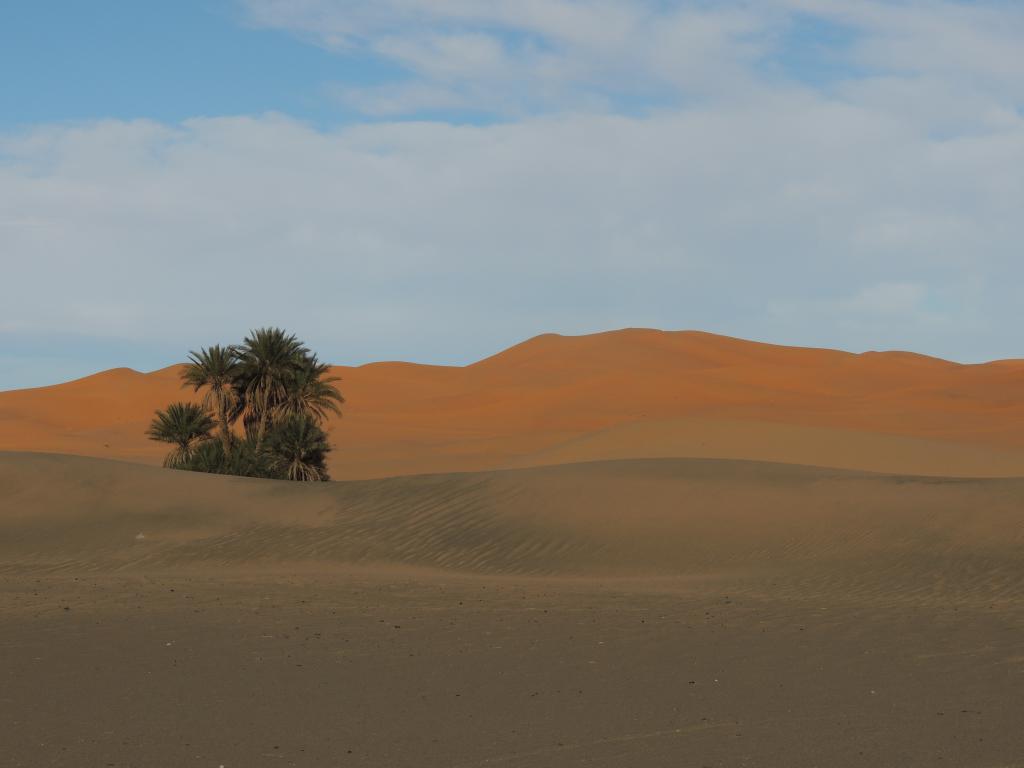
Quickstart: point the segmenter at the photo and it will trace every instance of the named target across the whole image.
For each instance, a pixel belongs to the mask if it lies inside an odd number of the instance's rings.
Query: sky
[[[850,349],[907,349],[965,362],[1024,356],[1024,54],[1024,4],[1011,0],[182,0],[170,4],[123,0],[16,0],[0,5],[0,389],[46,385],[121,365],[149,371],[183,360],[189,349],[240,340],[250,328],[276,324],[296,333],[329,362],[348,364],[394,359],[464,365],[541,332],[576,334],[626,327],[696,329],[778,343]]]

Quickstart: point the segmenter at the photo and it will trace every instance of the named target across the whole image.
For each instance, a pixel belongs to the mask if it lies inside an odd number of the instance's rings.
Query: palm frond
[[[247,425],[254,425],[258,443],[263,440],[268,426],[287,398],[289,383],[301,361],[309,356],[309,351],[298,338],[278,328],[264,328],[251,331],[237,350],[241,369],[234,385],[245,405],[242,417]]]
[[[277,475],[293,481],[327,481],[329,477],[326,467],[326,456],[331,450],[326,434],[310,416],[302,414],[288,416],[280,421],[267,436],[264,452],[268,468]]]
[[[330,372],[330,366],[320,363],[314,354],[302,360],[297,366],[288,382],[287,393],[283,402],[279,404],[276,416],[300,415],[305,414],[314,419],[318,424],[322,424],[330,414],[341,415],[341,405],[346,401],[334,383],[341,380],[337,377],[324,376]]]
[[[241,365],[237,350],[232,346],[215,345],[211,347],[189,352],[189,360],[181,374],[184,385],[192,387],[195,392],[205,388],[203,407],[215,414],[219,424],[222,447],[225,451],[229,450],[232,441],[231,424],[235,421],[240,410],[236,382],[241,370]]]
[[[196,449],[200,444],[210,439],[216,423],[207,411],[197,403],[178,403],[170,404],[165,412],[158,409],[146,433],[150,439],[175,445],[173,449],[165,458],[164,465],[170,467],[180,466],[189,460]]]

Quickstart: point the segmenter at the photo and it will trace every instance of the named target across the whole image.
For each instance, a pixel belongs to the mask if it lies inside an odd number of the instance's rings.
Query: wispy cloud
[[[484,99],[482,106],[498,113],[573,109],[580,105],[659,100],[682,91],[704,95],[740,87],[751,77],[750,65],[768,50],[781,19],[776,12],[755,12],[739,3],[720,7],[694,3],[670,5],[649,2],[545,0],[474,1],[383,0],[371,3],[318,0],[297,4],[265,0],[246,0],[250,23],[287,30],[342,53],[369,52],[403,66],[412,80]]]
[[[879,78],[891,92],[893,81],[937,80],[998,98],[1024,101],[1024,59],[1018,51],[1024,31],[1024,9],[1005,3],[970,3],[945,0],[763,0],[733,0],[712,4],[694,1],[614,0],[306,0],[244,0],[250,24],[287,30],[340,52],[369,52],[404,66],[411,80],[437,88],[477,95],[499,89],[503,97],[483,106],[500,113],[572,108],[581,102],[670,107],[687,98],[731,98],[777,79],[773,63],[820,44],[812,37],[789,34],[807,21],[845,31],[850,41],[833,59],[832,81],[865,81],[864,74]],[[814,80],[813,73],[792,73],[801,81]]]

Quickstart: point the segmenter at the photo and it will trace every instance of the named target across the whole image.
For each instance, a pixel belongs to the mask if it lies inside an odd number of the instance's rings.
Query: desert
[[[701,766],[1015,765],[1024,748],[1020,730],[1024,580],[1023,473],[1017,473],[1009,390],[1022,375],[1014,361],[970,368],[902,355],[860,355],[757,345],[700,334],[629,331],[575,339],[546,338],[486,361],[484,373],[393,364],[340,371],[351,408],[332,426],[338,435],[384,419],[387,397],[406,400],[410,415],[379,436],[360,463],[334,454],[336,481],[304,484],[161,469],[136,433],[140,416],[178,383],[170,375],[114,372],[56,387],[2,393],[7,439],[21,433],[27,448],[0,452],[0,624],[3,628],[2,700],[6,765]],[[903,407],[902,433],[869,429]],[[67,437],[54,426],[79,409],[86,415]],[[562,344],[581,351],[545,358],[545,347]],[[101,438],[125,455],[101,457]],[[827,370],[848,389],[828,390]],[[452,392],[423,382],[442,376]],[[955,397],[956,413],[935,406]]]
[[[328,461],[335,479],[364,479],[391,475],[484,470],[569,462],[627,458],[698,457],[748,459],[896,473],[978,476],[1024,476],[1024,405],[1017,396],[1024,378],[1024,359],[965,365],[909,353],[852,353],[758,343],[700,332],[629,329],[581,336],[541,335],[467,366],[435,366],[393,362],[331,367],[348,402],[342,418],[331,415],[326,428],[337,448]],[[159,464],[164,451],[144,435],[154,409],[174,400],[200,397],[180,384],[181,365],[148,373],[119,368],[60,385],[0,393],[0,450],[34,450]]]
[[[1024,2],[1003,0],[195,0],[180,2],[0,0],[0,768],[1024,768],[1024,83]]]

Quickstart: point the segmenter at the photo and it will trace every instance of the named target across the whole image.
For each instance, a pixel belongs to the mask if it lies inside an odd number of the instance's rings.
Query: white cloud
[[[793,92],[731,106],[687,110],[647,118],[577,115],[481,127],[415,123],[377,124],[324,133],[281,116],[193,120],[175,127],[115,122],[40,131],[3,146],[8,161],[0,170],[0,205],[10,218],[0,234],[6,277],[0,292],[5,314],[39,330],[146,336],[189,345],[237,335],[251,324],[282,323],[314,337],[336,358],[471,356],[542,330],[580,331],[620,325],[697,326],[747,335],[820,343],[836,329],[771,312],[772,304],[862,292],[857,311],[887,314],[886,294],[871,294],[877,284],[925,284],[954,295],[968,279],[983,287],[970,309],[988,319],[989,347],[922,327],[891,327],[883,338],[834,340],[856,346],[907,346],[970,357],[990,351],[1011,352],[1015,299],[1002,288],[1024,277],[1018,255],[1024,227],[1011,213],[1024,199],[1018,168],[1024,163],[1024,127],[960,141],[929,141],[882,114]]]
[[[995,2],[959,2],[952,0],[906,0],[898,3],[887,0],[787,0],[787,6],[850,25],[863,33],[852,51],[860,63],[874,70],[889,69],[912,74],[942,74],[959,80],[972,79],[976,84],[986,81],[1011,89],[1019,96],[1023,93],[1024,60],[1020,55],[1020,41],[1024,31],[1024,11],[1017,3]]]
[[[744,87],[751,75],[749,65],[767,51],[781,17],[768,5],[757,11],[744,2],[719,7],[698,3],[669,4],[618,0],[379,0],[358,3],[351,0],[308,0],[296,4],[274,0],[245,0],[249,22],[255,25],[284,29],[340,52],[369,51],[406,68],[413,80],[470,95],[478,108],[499,114],[585,108],[678,90],[705,96]],[[382,85],[385,100],[395,84]]]
[[[975,91],[991,100],[1010,99],[1024,104],[1024,58],[1020,54],[1020,41],[1024,36],[1024,8],[1008,2],[971,3],[942,0],[734,0],[712,4],[691,0],[304,0],[243,0],[250,24],[283,29],[338,51],[368,50],[407,67],[412,78],[480,94],[500,86],[505,104],[483,104],[492,111],[510,113],[576,106],[585,91],[593,103],[597,96],[666,104],[681,97],[730,98],[759,84],[771,70],[762,63],[786,52],[787,34],[801,18],[838,27],[850,36],[849,48],[830,52],[833,58],[848,65],[847,79],[857,79],[858,69],[875,76],[891,91],[893,78],[934,88],[944,84],[955,89]]]
[[[416,39],[395,36],[383,37],[375,42],[374,51],[405,64],[429,76],[443,80],[462,75],[471,70],[477,78],[491,78],[500,75],[508,64],[503,45],[492,36],[479,33],[466,34],[428,34]]]

